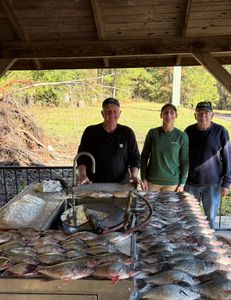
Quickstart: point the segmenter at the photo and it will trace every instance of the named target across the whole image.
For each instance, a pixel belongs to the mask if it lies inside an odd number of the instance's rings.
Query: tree
[[[219,101],[219,97],[216,85],[216,80],[202,67],[198,66],[196,67],[183,67],[182,70],[181,101],[185,106],[191,107],[195,107],[196,103],[202,101],[206,100],[211,101],[215,104]]]

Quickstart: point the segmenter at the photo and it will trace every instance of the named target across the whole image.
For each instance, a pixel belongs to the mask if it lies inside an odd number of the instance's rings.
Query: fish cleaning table
[[[108,280],[76,280],[70,281],[56,280],[46,281],[43,279],[27,278],[29,279],[21,278],[0,278],[0,300],[114,300],[118,299],[123,300],[128,300],[133,290],[133,280],[126,280],[120,281],[115,284]]]
[[[62,209],[63,203],[66,198],[66,194],[63,192],[37,192],[38,183],[33,183],[24,190],[16,196],[10,201],[0,209],[0,228],[4,229],[28,227],[32,228],[39,231],[49,229],[56,218],[60,213]]]
[[[120,299],[121,300],[128,300],[133,290],[133,279],[121,280],[115,283],[110,280],[98,279],[92,278],[73,280],[65,280],[59,279],[51,280],[47,280],[42,276],[31,276],[25,277],[7,276],[3,275],[0,278],[0,300],[110,300]],[[65,192],[46,193],[37,191],[37,184],[32,184],[27,188],[15,197],[0,210],[0,227],[4,229],[20,228],[23,221],[27,221],[26,227],[30,227],[36,230],[41,231],[49,229],[56,219],[56,222],[64,208],[64,202],[69,197]],[[13,218],[26,203],[34,211],[26,220],[26,212],[21,214],[21,217],[14,219]],[[37,210],[37,205],[42,204],[42,208]],[[121,192],[121,186],[117,186],[117,190]],[[10,213],[12,207],[16,214]],[[30,202],[32,199],[32,205]]]

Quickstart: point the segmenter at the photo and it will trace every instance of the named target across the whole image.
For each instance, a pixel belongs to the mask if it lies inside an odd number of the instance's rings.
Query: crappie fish
[[[62,243],[63,248],[66,250],[78,250],[83,251],[86,247],[86,245],[82,242],[84,241],[78,240],[70,240],[68,241],[68,240],[64,242],[66,243]]]
[[[155,254],[145,257],[147,256],[144,256],[140,257],[140,261],[146,265],[149,264],[153,264],[159,262],[163,260],[163,257],[158,254],[154,253]]]
[[[121,279],[125,279],[130,278],[136,275],[138,272],[132,270],[124,264],[120,262],[113,262],[111,263],[106,263],[99,266],[97,268],[93,273],[93,276],[96,277],[101,278],[112,279],[113,282],[117,281]]]
[[[200,298],[200,294],[193,289],[194,288],[179,286],[181,285],[177,285],[171,284],[173,285],[165,285],[154,287],[153,287],[149,285],[148,286],[143,288],[140,292],[142,296],[142,299],[155,300],[195,300]]]
[[[51,265],[63,262],[65,258],[63,254],[59,253],[43,253],[45,254],[41,254],[37,256],[38,261],[42,264],[45,265]]]
[[[177,269],[187,273],[191,275],[192,276],[199,276],[203,275],[208,274],[215,271],[216,270],[222,270],[222,265],[220,265],[214,262],[208,261],[203,260],[205,259],[199,259],[195,257],[191,260],[183,260],[176,263],[173,267],[175,269]]]
[[[195,225],[190,227],[190,231],[194,233],[199,232],[197,233],[208,235],[213,235],[215,231],[207,226]]]
[[[16,239],[20,237],[20,234],[16,231],[10,230],[12,231],[0,231],[0,244],[3,243],[7,242],[8,241]]]
[[[182,245],[182,247],[180,247],[174,250],[173,256],[174,255],[183,255],[190,254],[194,256],[196,256],[202,253],[207,250],[206,246],[202,246],[193,244],[193,245],[186,246]]]
[[[50,236],[46,236],[48,237],[38,237],[32,240],[28,243],[28,246],[33,246],[42,245],[53,244],[57,243],[57,240]]]
[[[170,243],[161,243],[163,244],[154,245],[154,246],[146,244],[144,245],[140,245],[141,248],[142,246],[142,250],[145,251],[147,256],[155,253],[161,253],[165,251],[168,252],[173,252],[174,248],[174,245]]]
[[[68,250],[70,251],[65,252],[65,257],[67,257],[69,259],[80,257],[86,256],[86,252],[85,254],[84,250],[80,251],[72,250]]]
[[[166,270],[170,268],[170,265],[168,263],[164,262],[158,262],[153,264],[147,265],[141,265],[140,268],[141,271],[144,272],[151,274],[154,274],[159,272],[162,271]]]
[[[177,253],[169,256],[165,258],[165,261],[173,265],[177,262],[184,260],[193,260],[194,256],[193,253],[187,253],[181,252],[183,253]]]
[[[130,236],[131,238],[131,233],[114,232],[110,232],[99,236],[99,240],[102,241],[107,240],[105,241],[109,241],[109,242],[114,244],[120,242],[121,242],[129,238]]]
[[[223,271],[217,270],[219,271],[215,271],[209,274],[198,277],[198,278],[202,284],[203,283],[219,280],[223,280],[225,281],[227,280],[231,280],[231,270],[229,271]]]
[[[33,247],[38,254],[51,253],[60,253],[65,252],[65,251],[61,245],[54,243],[56,244],[41,245],[37,245]]]
[[[89,266],[79,264],[79,263],[72,261],[69,261],[51,266],[45,267],[40,267],[36,270],[40,273],[47,276],[48,277],[55,279],[73,280],[83,278],[88,276],[92,274],[93,273],[93,269],[88,267]]]
[[[103,246],[97,246],[89,248],[86,248],[85,250],[87,254],[94,255],[100,255],[109,253],[113,252],[117,252],[115,247],[112,245],[105,245]]]
[[[201,234],[197,235],[199,234],[194,233],[193,232],[192,237],[194,240],[194,242],[198,243],[200,245],[204,245],[208,247],[209,246],[222,246],[223,244],[222,242],[217,240],[217,239],[209,237],[204,236]],[[223,252],[224,254],[224,251]]]
[[[209,297],[209,299],[213,299],[226,300],[226,299],[230,300],[231,298],[231,280],[217,279],[219,280],[214,280],[210,281],[207,283],[201,284],[199,287],[199,292],[204,296]]]
[[[34,264],[38,264],[38,262],[35,256],[27,255],[29,254],[9,254],[8,257],[11,261],[11,262],[15,264],[16,263],[21,263]]]
[[[188,285],[195,285],[199,283],[199,280],[193,278],[193,277],[186,273],[178,270],[167,270],[158,273],[147,278],[146,282],[149,283],[156,285],[162,285],[178,283],[185,283]]]
[[[101,263],[112,262],[120,262],[126,265],[129,265],[134,262],[134,260],[133,258],[122,253],[109,253],[111,254],[106,254],[97,256],[97,259],[99,259]]]
[[[18,247],[20,248],[15,248],[11,249],[8,251],[7,252],[8,254],[12,254],[21,255],[21,254],[34,256],[35,258],[36,254],[36,250],[30,247]]]
[[[47,237],[54,239],[58,241],[63,241],[69,238],[69,235],[66,233],[60,230],[45,230],[47,231],[43,231],[41,235],[43,236],[41,237],[45,237],[49,238]]]
[[[15,264],[6,270],[9,272],[16,275],[21,276],[36,274],[36,270],[37,266],[36,264],[20,263],[16,263],[18,264]]]
[[[34,238],[39,236],[40,234],[40,232],[35,230],[36,229],[30,228],[19,228],[17,232],[25,238],[25,239],[30,240]]]
[[[21,240],[10,240],[0,245],[0,251],[10,251],[11,249],[25,246],[25,241]]]
[[[10,259],[6,257],[0,256],[0,271],[4,270],[11,266],[12,264]]]
[[[68,239],[68,240],[73,239],[77,239],[85,241],[94,240],[98,238],[98,235],[92,232],[84,231],[80,231],[82,232],[77,232],[73,234],[70,235]]]
[[[157,237],[153,235],[149,235],[149,236],[141,238],[139,238],[139,244],[156,244],[170,242],[170,240],[164,236],[157,236]]]
[[[204,259],[208,261],[214,261],[221,264],[227,265],[231,265],[231,257],[227,255],[218,253],[219,252],[213,251],[208,250],[200,254],[198,257]]]
[[[90,256],[86,255],[87,256],[77,257],[76,257],[71,260],[77,263],[82,265],[86,265],[88,267],[94,267],[100,264],[101,262],[99,258],[94,256]]]

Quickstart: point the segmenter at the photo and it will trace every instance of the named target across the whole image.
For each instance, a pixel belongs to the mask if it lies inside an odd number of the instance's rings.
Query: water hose
[[[133,227],[134,228],[129,228],[129,229],[124,231],[124,233],[131,233],[135,231],[141,230],[149,221],[152,215],[153,211],[153,209],[148,200],[148,199],[143,196],[138,192],[134,192],[134,190],[132,193],[139,198],[142,199],[147,206],[149,210],[149,213],[147,217],[142,223],[138,225]],[[110,232],[118,231],[120,229],[124,226],[124,222],[126,222],[126,220],[119,224],[118,224],[115,226],[105,230],[102,233],[102,235],[107,233]]]

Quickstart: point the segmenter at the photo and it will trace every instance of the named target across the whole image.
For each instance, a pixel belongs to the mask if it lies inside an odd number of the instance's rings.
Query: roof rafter
[[[185,3],[186,1],[185,6],[185,10],[183,23],[182,30],[182,36],[186,36],[187,34],[187,30],[190,14],[191,7],[192,1],[193,0],[186,0]]]
[[[195,51],[193,53],[194,56],[198,61],[202,65],[208,70],[210,74],[226,88],[229,93],[231,93],[231,75],[211,54],[203,52]]]
[[[99,40],[103,40],[105,39],[104,28],[102,15],[102,11],[100,5],[100,1],[98,0],[91,0],[91,2],[94,18],[96,26],[96,28]],[[107,57],[104,57],[103,59],[105,67],[109,67],[109,62]]]
[[[231,51],[231,36],[223,37],[215,36],[213,37],[173,37],[152,39],[152,41],[143,39],[137,40],[126,40],[126,44],[122,40],[82,41],[64,41],[63,43],[53,42],[6,42],[0,44],[0,58],[34,59],[35,58],[43,59],[48,58],[83,58],[124,57],[137,57],[158,55],[158,56],[191,54],[196,50],[210,53],[227,52],[227,53]]]
[[[19,39],[24,42],[29,42],[30,40],[30,39],[23,26],[16,12],[13,8],[11,2],[6,0],[0,0],[0,2],[11,24]],[[41,65],[39,61],[36,58],[35,60],[34,58],[33,63],[36,69],[41,69]]]
[[[14,64],[16,61],[16,59],[0,59],[0,77],[4,75]]]

